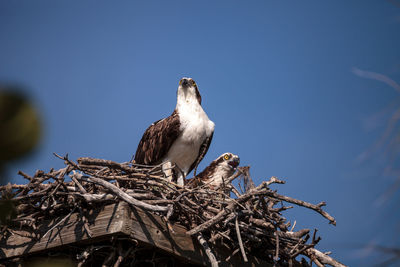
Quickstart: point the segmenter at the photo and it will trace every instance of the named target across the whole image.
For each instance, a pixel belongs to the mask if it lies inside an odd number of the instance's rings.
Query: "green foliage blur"
[[[0,86],[0,186],[5,184],[10,181],[6,176],[6,167],[11,161],[23,158],[35,149],[39,143],[42,132],[42,126],[39,113],[29,98],[22,93],[22,88],[15,86]],[[8,199],[12,198],[12,189],[1,191],[0,210],[0,224],[5,224],[16,215],[14,204]]]
[[[41,134],[41,125],[38,113],[36,109],[28,98],[13,88],[6,88],[9,90],[3,90],[0,86],[0,162],[3,164],[22,157],[33,150],[38,144]]]

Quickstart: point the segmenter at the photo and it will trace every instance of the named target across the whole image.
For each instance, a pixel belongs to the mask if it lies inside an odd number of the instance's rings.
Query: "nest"
[[[248,262],[248,256],[251,255],[277,266],[310,266],[313,262],[318,266],[345,266],[326,254],[321,252],[315,248],[321,238],[317,236],[317,230],[302,229],[296,232],[290,229],[291,224],[282,216],[282,212],[293,207],[285,205],[288,203],[314,210],[335,226],[336,220],[322,209],[325,203],[313,204],[279,194],[270,188],[272,183],[285,184],[275,176],[255,187],[249,173],[249,167],[238,167],[236,172],[219,188],[212,190],[205,185],[193,188],[179,186],[166,180],[160,166],[150,166],[138,165],[131,162],[119,163],[108,160],[89,158],[80,158],[75,162],[71,161],[68,156],[62,157],[55,155],[64,161],[65,167],[59,170],[37,171],[33,177],[22,172],[18,172],[30,182],[22,185],[10,184],[0,187],[2,200],[14,202],[16,215],[8,219],[7,224],[2,226],[1,238],[6,238],[12,234],[14,229],[28,228],[33,238],[38,238],[36,229],[44,221],[57,216],[66,218],[73,212],[78,211],[82,213],[83,209],[91,209],[98,206],[123,201],[136,208],[142,209],[160,216],[169,224],[177,223],[187,228],[187,234],[196,238],[200,243],[212,266],[217,266],[220,261],[228,261],[233,254],[239,254],[244,262]],[[230,250],[232,255],[225,259],[217,259],[213,248],[222,244]],[[114,266],[123,265],[125,261],[110,252],[107,260],[115,262]],[[87,251],[76,251],[81,266],[86,266],[88,257],[82,257]],[[129,248],[119,253],[129,259]],[[86,230],[90,232],[87,220],[81,216]],[[231,184],[236,178],[235,185]]]

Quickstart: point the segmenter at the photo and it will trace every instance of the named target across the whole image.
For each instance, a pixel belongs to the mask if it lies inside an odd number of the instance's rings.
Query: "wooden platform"
[[[209,265],[208,259],[205,255],[203,248],[199,245],[197,240],[191,237],[186,234],[186,229],[179,225],[174,225],[171,229],[157,216],[139,209],[132,208],[125,202],[105,206],[86,214],[89,222],[90,238],[79,213],[74,213],[67,217],[56,218],[41,225],[39,231],[42,237],[47,232],[46,236],[34,241],[30,238],[25,236],[31,234],[23,231],[17,231],[6,240],[3,240],[0,244],[0,260],[16,257],[26,257],[59,248],[65,245],[75,245],[92,244],[108,239],[113,235],[126,236],[139,242],[162,250],[188,263],[198,265],[205,266]],[[215,252],[217,259],[221,262],[220,266],[271,266],[266,263],[248,255],[249,259],[249,263],[244,263],[239,253],[232,257],[229,262],[222,262],[232,253],[225,248],[218,248]],[[53,226],[53,230],[49,231]]]

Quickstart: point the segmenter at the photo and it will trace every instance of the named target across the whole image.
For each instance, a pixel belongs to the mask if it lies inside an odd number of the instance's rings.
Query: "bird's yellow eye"
[[[182,78],[179,82],[179,85],[183,84],[182,83]]]
[[[229,156],[228,154],[224,156],[225,161],[226,160],[230,159],[230,154]]]
[[[195,81],[193,80],[192,79],[193,86],[197,86]]]

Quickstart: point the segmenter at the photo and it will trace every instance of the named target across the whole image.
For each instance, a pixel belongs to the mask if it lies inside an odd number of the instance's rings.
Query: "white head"
[[[187,103],[192,102],[197,103],[201,106],[201,96],[198,89],[196,82],[191,78],[189,78],[183,77],[179,82],[179,86],[177,92],[177,98],[178,106],[180,103],[178,102],[182,101]]]
[[[217,170],[224,171],[231,173],[230,176],[235,171],[240,162],[240,158],[236,155],[228,152],[226,153],[225,153],[220,156],[210,164],[210,166],[214,165]]]

